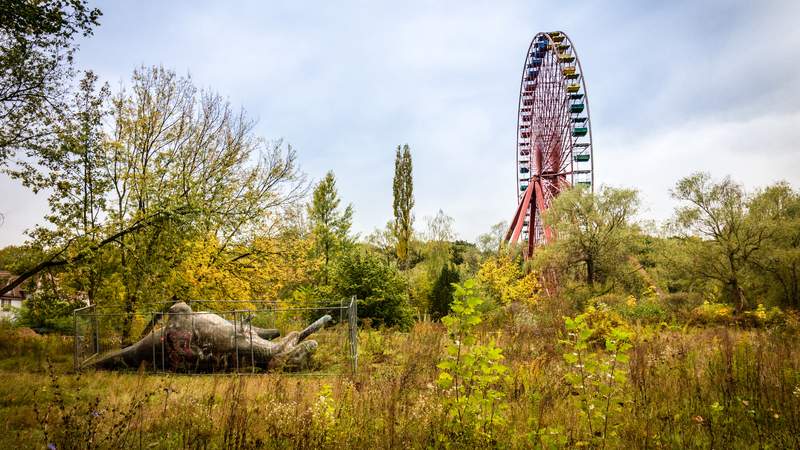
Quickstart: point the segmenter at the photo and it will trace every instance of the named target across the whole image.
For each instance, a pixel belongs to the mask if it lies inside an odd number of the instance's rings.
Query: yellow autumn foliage
[[[190,241],[185,244],[187,256],[170,274],[170,285],[180,300],[201,300],[208,301],[203,307],[219,310],[258,307],[254,304],[233,302],[256,300],[279,301],[287,298],[294,287],[307,281],[319,262],[307,257],[311,242],[301,238],[255,238],[251,243],[226,249],[221,247],[216,237],[212,235],[202,239]]]
[[[222,253],[215,235],[200,239],[185,242],[187,257],[172,271],[170,280],[174,292],[180,300],[201,300],[210,302],[202,305],[206,308],[218,310],[233,309],[231,304],[224,301],[237,300],[245,300],[250,298],[250,283],[243,275],[237,264],[229,262],[229,256]]]
[[[518,302],[530,305],[536,303],[541,286],[535,273],[531,271],[526,273],[520,268],[519,261],[504,252],[498,255],[489,257],[481,266],[477,275],[480,286],[486,293],[501,305],[506,305],[514,302]]]

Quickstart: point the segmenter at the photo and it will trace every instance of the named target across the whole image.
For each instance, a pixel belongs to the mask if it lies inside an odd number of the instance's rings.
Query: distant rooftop
[[[10,291],[0,296],[0,298],[7,300],[23,300],[25,296],[24,292],[19,285]],[[0,287],[8,283],[18,276],[10,272],[4,270],[0,270]]]

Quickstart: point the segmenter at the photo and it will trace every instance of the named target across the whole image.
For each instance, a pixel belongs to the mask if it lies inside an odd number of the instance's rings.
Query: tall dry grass
[[[447,336],[439,324],[421,322],[406,334],[390,330],[361,330],[360,372],[353,378],[338,361],[322,359],[317,371],[306,374],[214,375],[191,376],[138,373],[88,372],[78,375],[69,372],[69,348],[56,339],[31,337],[0,347],[3,357],[0,390],[0,448],[42,448],[52,443],[56,448],[419,448],[440,447],[447,419],[435,381]],[[671,329],[635,326],[622,411],[609,418],[618,432],[604,438],[607,448],[800,448],[800,336],[794,327],[741,329],[723,327]],[[502,386],[508,416],[489,445],[504,448],[528,448],[551,442],[570,448],[587,441],[588,429],[571,399],[576,393],[563,378],[569,368],[561,357],[563,332],[554,311],[550,316],[541,311],[504,311],[505,316],[487,321],[479,336],[483,340],[494,338],[504,350],[511,377]],[[47,372],[46,354],[57,357]]]

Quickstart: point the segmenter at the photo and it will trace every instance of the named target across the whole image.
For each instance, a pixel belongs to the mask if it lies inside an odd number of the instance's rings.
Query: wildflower
[[[47,448],[49,450],[56,450],[56,448],[55,444],[51,443],[48,443]]]

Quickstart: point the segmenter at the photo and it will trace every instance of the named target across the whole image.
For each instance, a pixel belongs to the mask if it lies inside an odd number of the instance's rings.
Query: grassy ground
[[[15,330],[3,329],[0,366],[0,448],[41,448],[52,442],[56,448],[369,448],[475,447],[526,448],[537,446],[633,448],[800,448],[800,334],[795,326],[761,328],[633,326],[633,345],[624,369],[628,379],[612,396],[617,407],[609,411],[607,433],[591,432],[578,404],[582,394],[564,379],[572,369],[564,360],[563,330],[554,315],[529,316],[517,314],[486,322],[480,340],[496,339],[504,351],[509,376],[501,383],[503,419],[481,436],[456,434],[443,400],[451,394],[436,387],[437,365],[449,340],[440,324],[419,323],[409,332],[362,330],[360,336],[361,369],[354,379],[334,358],[322,358],[320,374],[212,375],[180,375],[98,372],[71,374],[71,341],[55,337],[20,336]]]

